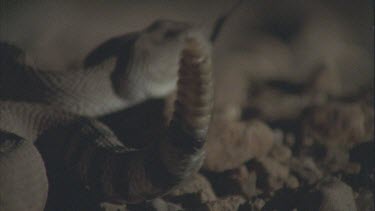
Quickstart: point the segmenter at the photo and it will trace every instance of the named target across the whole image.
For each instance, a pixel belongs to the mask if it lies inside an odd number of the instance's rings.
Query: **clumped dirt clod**
[[[336,178],[325,178],[316,185],[312,190],[303,197],[302,203],[300,209],[308,211],[311,210],[311,211],[315,210],[320,211],[357,211],[357,209],[354,198],[353,192],[351,187]]]
[[[212,123],[208,137],[206,148],[207,150],[207,154],[204,165],[204,169],[219,172],[231,169],[238,167],[248,160],[257,157],[259,158],[265,156],[271,148],[275,139],[275,135],[273,132],[264,122],[257,120],[247,122],[243,122],[219,119]]]

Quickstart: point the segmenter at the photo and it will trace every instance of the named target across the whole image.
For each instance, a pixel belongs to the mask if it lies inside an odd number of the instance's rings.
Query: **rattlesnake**
[[[115,201],[123,203],[135,203],[165,194],[199,169],[204,155],[204,144],[212,109],[212,82],[210,44],[189,24],[172,21],[163,20],[155,22],[144,30],[111,39],[100,45],[88,55],[81,68],[62,72],[42,71],[25,63],[23,51],[7,43],[1,43],[0,90],[0,210],[8,211],[19,210],[43,210],[46,205],[46,210],[94,210],[102,201]],[[135,149],[125,146],[108,127],[94,118],[127,108],[148,99],[162,97],[174,90],[177,82],[177,96],[174,114],[164,137],[155,137],[155,141],[151,140],[151,145],[143,149]]]

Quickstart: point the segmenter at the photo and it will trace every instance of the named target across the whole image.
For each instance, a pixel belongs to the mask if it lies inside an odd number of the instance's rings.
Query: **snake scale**
[[[63,71],[45,71],[26,64],[24,51],[10,44],[1,43],[0,90],[0,211],[81,210],[96,210],[99,203],[106,201],[125,203],[136,203],[163,195],[177,186],[200,168],[204,155],[204,143],[211,117],[213,101],[210,43],[189,24],[175,21],[159,20],[140,31],[113,38],[101,44],[87,56],[81,68]],[[177,88],[177,94],[174,113],[165,134],[150,141],[151,145],[140,149],[132,148],[123,144],[110,128],[97,118],[132,106],[151,98],[161,98]]]

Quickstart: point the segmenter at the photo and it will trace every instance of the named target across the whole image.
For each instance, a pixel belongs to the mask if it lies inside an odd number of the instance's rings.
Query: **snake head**
[[[115,71],[112,75],[112,79],[115,92],[121,97],[133,103],[137,103],[150,98],[159,98],[167,95],[176,89],[176,84],[178,77],[179,62],[184,48],[186,48],[187,42],[191,37],[201,37],[198,39],[208,43],[208,39],[202,39],[203,37],[199,31],[191,25],[187,23],[167,20],[159,20],[154,22],[143,30],[139,32],[138,36],[134,41],[131,52],[126,55],[123,60],[119,61]]]
[[[159,98],[167,95],[176,89],[176,84],[178,76],[179,62],[183,51],[192,39],[196,40],[203,46],[210,46],[209,37],[205,38],[198,28],[188,23],[168,20],[157,20],[144,29],[139,31],[112,38],[104,42],[94,49],[86,58],[84,62],[84,68],[90,69],[103,63],[110,58],[116,58],[116,64],[114,69],[110,68],[112,72],[111,79],[114,92],[120,97],[132,104],[138,103],[150,98]]]

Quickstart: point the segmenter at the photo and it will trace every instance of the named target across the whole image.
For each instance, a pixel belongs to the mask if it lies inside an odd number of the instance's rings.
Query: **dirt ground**
[[[273,1],[245,1],[227,22],[214,48],[215,82],[215,108],[206,146],[207,153],[205,162],[200,172],[184,185],[161,198],[140,204],[127,206],[108,204],[103,204],[103,210],[143,210],[172,211],[179,210],[246,211],[352,211],[374,211],[375,150],[374,143],[374,83],[373,2],[367,1]],[[144,27],[152,20],[161,17],[199,23],[203,29],[210,29],[214,19],[234,2],[227,0],[213,1],[177,1],[173,3],[166,1],[147,1],[116,3],[105,5],[99,2],[87,7],[84,2],[44,3],[29,4],[23,3],[5,4],[7,12],[0,14],[0,23],[7,27],[0,27],[0,38],[14,42],[24,48],[33,58],[37,66],[52,69],[63,69],[71,66],[99,42],[115,35]],[[168,98],[163,113],[170,116],[172,98]],[[94,14],[100,14],[94,23],[91,19]],[[39,21],[47,16],[51,17],[49,22]]]

